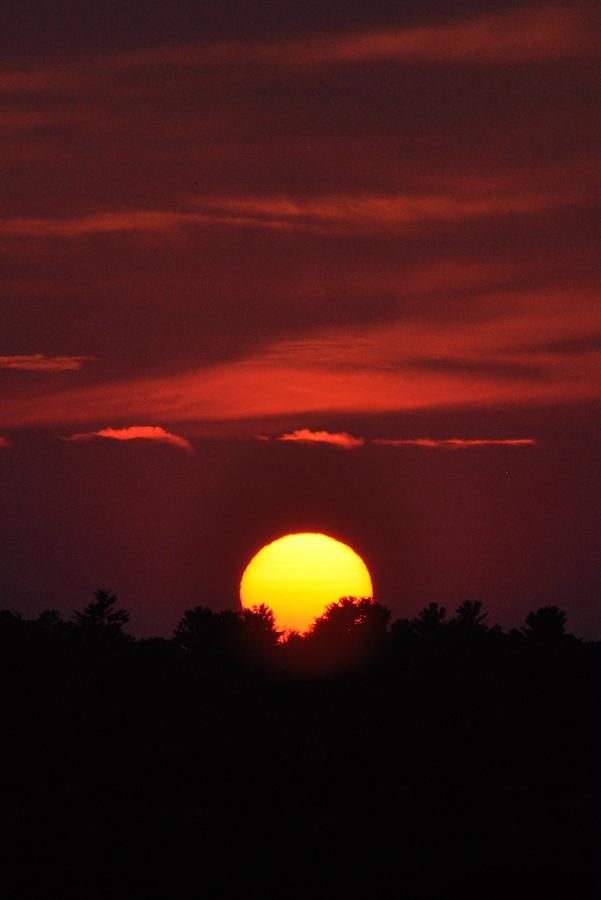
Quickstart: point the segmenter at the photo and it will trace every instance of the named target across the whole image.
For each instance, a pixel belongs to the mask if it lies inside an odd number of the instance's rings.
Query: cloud
[[[276,196],[256,197],[211,197],[191,198],[197,209],[108,211],[70,218],[8,218],[0,223],[0,235],[29,238],[81,238],[89,235],[139,233],[165,234],[186,226],[212,226],[248,227],[272,230],[297,230],[338,235],[370,233],[381,230],[388,234],[391,229],[417,228],[431,222],[459,222],[496,216],[535,214],[547,209],[580,201],[582,197],[575,189],[547,191],[511,190],[486,186],[481,188],[457,189],[437,193],[332,195],[302,198]]]
[[[374,439],[371,443],[384,446],[399,447],[412,446],[433,449],[469,449],[479,447],[499,446],[510,447],[534,446],[538,441],[529,438],[509,439],[463,439],[459,438],[441,439],[417,438],[419,439]]]
[[[510,65],[515,62],[544,60],[583,55],[590,52],[597,46],[595,37],[587,27],[587,6],[581,5],[571,9],[557,5],[537,5],[523,9],[480,16],[460,22],[438,26],[432,25],[349,34],[336,37],[296,43],[288,49],[290,61],[299,64],[334,63],[359,63],[367,61],[388,60],[409,63],[428,63],[437,65],[463,62],[470,63]]]
[[[189,211],[155,210],[132,210],[128,211],[111,211],[70,218],[10,218],[0,222],[0,235],[31,238],[77,238],[99,234],[146,233],[160,234],[170,232],[182,226],[217,224],[235,226],[249,226],[280,229],[286,227],[287,223],[283,221],[264,218],[258,219],[254,216],[232,215],[229,211],[208,213]]]
[[[0,436],[0,449],[4,449],[9,447],[10,445],[9,439],[1,435]]]
[[[543,348],[554,340],[571,340],[598,333],[599,309],[597,292],[575,284],[569,288],[479,295],[476,309],[459,307],[453,317],[435,318],[406,317],[375,326],[346,326],[313,332],[297,339],[274,342],[243,358],[168,374],[151,375],[24,396],[10,394],[0,399],[0,427],[88,422],[113,418],[173,422],[230,422],[286,415],[311,416],[321,413],[388,412],[419,409],[498,404],[520,406],[589,400],[600,398],[601,358],[594,352],[551,353]],[[441,369],[420,363],[435,359],[446,360]],[[447,360],[458,360],[462,365],[448,365]]]
[[[141,439],[170,444],[184,450],[189,451],[193,449],[191,443],[183,437],[173,434],[159,426],[131,426],[117,429],[108,428],[93,432],[74,434],[64,439],[72,442],[85,441],[99,437],[122,441],[136,440]]]
[[[461,188],[437,193],[331,195],[303,198],[281,197],[197,198],[195,202],[204,208],[205,218],[227,224],[229,215],[234,224],[241,223],[272,227],[277,225],[309,229],[321,226],[362,232],[370,229],[417,225],[432,221],[452,222],[492,216],[532,213],[579,199],[574,192],[530,192],[492,184],[480,187]]]
[[[119,68],[153,67],[167,64],[189,68],[226,65],[238,62],[251,62],[279,67],[296,67],[359,64],[372,61],[388,61],[404,64],[429,64],[438,66],[448,64],[511,65],[516,63],[578,57],[592,53],[598,45],[594,29],[589,26],[594,19],[594,6],[584,3],[571,6],[540,4],[520,9],[482,15],[452,23],[334,34],[271,43],[251,42],[193,45],[138,51],[114,56],[111,64]]]
[[[302,428],[289,433],[285,433],[277,438],[277,441],[307,443],[319,443],[332,445],[345,449],[350,449],[363,446],[366,441],[362,438],[357,438],[346,432],[313,431],[306,428]]]
[[[164,232],[185,223],[190,217],[183,213],[155,210],[133,210],[128,212],[105,212],[65,219],[47,218],[19,218],[5,219],[0,225],[0,234],[37,238],[52,237],[78,237],[95,234],[104,234],[128,232]]]
[[[485,438],[469,439],[460,438],[432,439],[428,438],[396,439],[379,438],[368,440],[362,437],[356,437],[346,432],[313,431],[309,429],[303,428],[281,435],[275,439],[279,441],[289,441],[301,443],[318,443],[334,445],[346,449],[361,447],[367,444],[395,447],[411,446],[430,449],[465,449],[494,446],[515,447],[531,446],[537,443],[536,439],[528,438],[496,439]],[[261,436],[261,440],[269,439]]]
[[[81,368],[83,362],[95,359],[95,357],[89,356],[56,356],[52,357],[41,354],[32,354],[28,355],[20,355],[0,356],[0,369],[7,369],[33,371],[56,372],[77,370]]]

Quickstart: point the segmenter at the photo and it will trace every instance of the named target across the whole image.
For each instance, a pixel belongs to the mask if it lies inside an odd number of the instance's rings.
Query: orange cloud
[[[55,372],[76,370],[80,368],[83,362],[95,359],[95,357],[87,356],[57,356],[51,357],[40,354],[33,354],[29,355],[22,355],[0,356],[0,369],[9,369],[33,371]]]
[[[108,428],[93,432],[74,434],[65,439],[71,441],[84,441],[98,437],[124,441],[141,439],[170,444],[179,448],[189,451],[193,449],[189,441],[182,437],[171,433],[159,426],[132,426],[118,429]]]
[[[479,447],[498,446],[512,447],[531,446],[538,442],[534,439],[462,439],[458,438],[446,439],[433,439],[422,438],[418,439],[374,439],[372,443],[385,446],[399,447],[412,446],[435,449],[441,448],[452,449],[467,449]]]
[[[304,428],[276,437],[277,441],[290,441],[302,443],[323,443],[349,449],[363,446],[367,443],[383,446],[399,447],[410,446],[432,449],[444,448],[449,449],[464,449],[494,446],[517,447],[536,445],[537,441],[531,438],[503,439],[490,439],[486,438],[470,439],[457,438],[437,439],[424,438],[408,439],[391,439],[379,438],[368,441],[361,437],[356,437],[346,432],[313,431]],[[259,439],[266,440],[262,435]]]
[[[116,415],[151,416],[167,421],[227,421],[283,415],[323,412],[385,412],[460,405],[553,403],[599,397],[599,363],[578,371],[574,360],[567,354],[551,377],[532,380],[525,376],[509,379],[496,375],[474,377],[473,373],[420,370],[404,365],[382,370],[372,368],[322,364],[311,365],[293,360],[286,363],[257,358],[176,375],[86,387],[43,396],[6,398],[0,406],[0,421],[6,427],[91,421]]]
[[[342,432],[312,431],[306,428],[302,428],[282,435],[277,438],[278,441],[308,443],[319,443],[332,445],[345,449],[350,449],[362,446],[366,443],[363,438],[357,438],[346,432]]]
[[[259,418],[339,412],[385,412],[466,405],[561,403],[600,398],[601,359],[593,344],[580,347],[579,342],[601,332],[601,322],[597,293],[576,284],[573,288],[480,296],[470,304],[468,320],[461,315],[438,320],[434,329],[430,317],[410,316],[373,327],[339,327],[272,344],[246,358],[172,374],[96,384],[27,396],[13,395],[0,399],[0,426],[5,429],[30,425],[84,422],[130,417],[135,420],[228,422]],[[552,348],[558,341],[563,342],[561,353]]]

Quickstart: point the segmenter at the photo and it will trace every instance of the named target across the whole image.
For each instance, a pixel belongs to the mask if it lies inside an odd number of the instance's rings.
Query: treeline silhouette
[[[480,652],[508,654],[523,660],[529,657],[538,663],[554,660],[559,665],[583,663],[601,647],[599,643],[585,642],[566,631],[567,614],[556,606],[544,606],[526,615],[523,627],[504,632],[499,625],[490,625],[481,602],[465,600],[449,618],[446,608],[433,601],[412,618],[393,620],[389,609],[370,598],[343,597],[328,605],[305,633],[278,631],[273,612],[264,604],[242,609],[217,612],[202,605],[184,612],[170,640],[160,638],[136,639],[125,630],[130,618],[128,611],[118,608],[118,598],[110,591],[98,590],[89,604],[66,621],[56,609],[46,609],[31,620],[15,611],[0,609],[0,640],[5,660],[31,653],[30,663],[34,663],[38,653],[85,654],[145,656],[186,659],[206,665],[275,665],[306,674],[324,673],[381,664],[395,659],[406,666],[437,659],[466,657],[474,661]]]
[[[520,887],[533,896],[589,896],[594,876],[591,823],[600,643],[581,640],[566,631],[566,613],[552,605],[530,612],[521,627],[506,631],[489,622],[481,602],[463,601],[452,614],[433,602],[413,618],[393,620],[389,609],[369,599],[345,597],[327,607],[305,635],[280,633],[268,607],[217,612],[201,605],[184,613],[171,638],[136,639],[127,632],[129,617],[112,592],[99,590],[89,604],[67,621],[54,609],[28,619],[14,611],[0,610],[0,672],[4,689],[3,811],[8,818],[23,896],[64,896],[66,874],[76,880],[81,897],[147,896],[160,860],[170,859],[171,895],[184,859],[197,861],[198,891],[212,897],[231,896],[241,869],[245,872],[247,897],[344,896],[351,883],[366,897],[504,896]],[[221,869],[215,860],[225,849],[232,863]]]

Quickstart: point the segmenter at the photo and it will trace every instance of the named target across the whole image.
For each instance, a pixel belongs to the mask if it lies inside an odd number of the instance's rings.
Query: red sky
[[[533,605],[560,603],[579,633],[601,635],[600,457],[601,313],[599,306],[599,18],[593,3],[275,3],[163,4],[44,2],[15,3],[0,37],[4,66],[0,73],[3,203],[0,224],[0,442],[4,603],[31,613],[51,604],[67,612],[103,585],[120,594],[139,633],[169,632],[185,608],[198,602],[221,607],[236,602],[236,583],[251,553],[286,530],[323,530],[351,543],[368,561],[379,597],[404,616],[433,599],[452,607],[466,597],[482,599],[503,624],[516,624]]]

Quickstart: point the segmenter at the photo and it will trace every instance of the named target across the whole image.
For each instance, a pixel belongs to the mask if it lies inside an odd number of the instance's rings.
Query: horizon
[[[275,628],[280,628],[280,641],[286,643],[290,637],[308,638],[318,621],[328,616],[329,611],[347,601],[357,604],[366,602],[384,610],[390,617],[384,631],[389,632],[395,625],[416,624],[427,611],[436,608],[441,614],[441,622],[444,627],[455,622],[465,604],[477,606],[483,617],[483,628],[496,631],[499,635],[508,636],[512,633],[526,634],[528,617],[545,610],[553,610],[565,617],[565,634],[585,643],[595,644],[600,643],[600,639],[574,633],[566,611],[554,604],[547,604],[529,609],[520,622],[504,625],[492,620],[485,602],[481,600],[464,599],[448,607],[433,601],[418,609],[415,615],[395,617],[391,608],[371,596],[342,595],[335,600],[325,602],[322,611],[314,616],[305,628],[283,627],[278,621],[270,604],[266,602],[248,603],[243,605],[239,598],[238,604],[216,609],[210,605],[200,604],[184,610],[167,634],[137,633],[128,609],[121,601],[120,597],[108,588],[98,588],[88,597],[82,600],[77,607],[67,613],[52,606],[45,606],[28,616],[14,607],[0,606],[0,613],[7,613],[19,620],[35,624],[43,623],[47,614],[58,614],[58,621],[67,627],[77,623],[83,611],[95,602],[90,598],[105,595],[111,598],[118,612],[127,616],[122,625],[124,634],[138,641],[159,639],[172,640],[177,630],[188,614],[201,610],[209,612],[217,618],[222,614],[244,615],[245,611],[253,614],[259,611],[266,611],[273,619]]]

